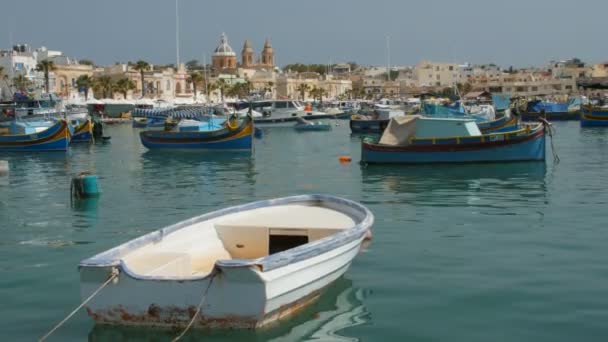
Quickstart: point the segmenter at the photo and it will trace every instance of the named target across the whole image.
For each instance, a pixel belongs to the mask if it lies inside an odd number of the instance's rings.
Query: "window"
[[[167,80],[166,83],[166,91],[170,91],[171,89],[171,84],[170,80]]]
[[[572,86],[570,85],[566,85],[565,88],[567,90],[572,90]]]
[[[288,108],[296,108],[293,102],[288,102]]]
[[[518,88],[517,86],[515,91],[519,92],[523,92],[526,91],[526,87],[520,86]]]
[[[437,74],[437,80],[438,82],[441,78],[441,75]]]
[[[281,109],[288,108],[288,103],[286,102],[282,101],[280,102],[275,102],[274,108],[275,107],[277,109]]]
[[[449,71],[453,71],[453,66],[449,66]]]
[[[536,86],[532,86],[531,89],[531,91],[538,91],[538,87]]]

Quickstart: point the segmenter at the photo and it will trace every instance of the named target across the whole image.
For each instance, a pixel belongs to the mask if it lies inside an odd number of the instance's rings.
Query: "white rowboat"
[[[327,286],[344,274],[359,251],[362,242],[368,236],[374,220],[372,213],[359,203],[329,195],[303,195],[255,202],[216,211],[193,218],[145,235],[80,262],[81,296],[86,299],[114,274],[119,274],[87,304],[87,313],[98,323],[107,324],[181,327],[188,324],[200,307],[200,311],[194,320],[194,326],[217,328],[259,328],[292,315],[314,301]]]

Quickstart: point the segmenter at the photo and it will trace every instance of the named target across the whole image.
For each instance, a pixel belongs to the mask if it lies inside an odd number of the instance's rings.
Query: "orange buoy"
[[[341,163],[347,163],[352,161],[352,158],[348,156],[341,156],[338,158]]]

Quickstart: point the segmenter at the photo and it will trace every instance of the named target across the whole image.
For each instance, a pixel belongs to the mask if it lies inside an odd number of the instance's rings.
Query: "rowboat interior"
[[[356,225],[355,218],[342,211],[334,210],[326,206],[318,206],[313,203],[298,203],[273,206],[238,212],[206,221],[197,222],[167,234],[158,241],[147,244],[123,256],[122,262],[132,274],[149,277],[167,277],[175,279],[199,278],[210,274],[217,260],[242,259],[258,259],[319,240]]]

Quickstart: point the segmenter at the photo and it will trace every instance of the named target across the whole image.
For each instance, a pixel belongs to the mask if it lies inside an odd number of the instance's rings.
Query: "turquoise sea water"
[[[217,341],[294,341],[298,340],[347,341],[604,341],[608,339],[608,247],[608,192],[608,129],[581,129],[577,122],[556,124],[555,146],[562,163],[534,163],[407,167],[359,166],[359,138],[350,136],[346,120],[331,132],[294,133],[290,128],[265,129],[263,140],[256,140],[254,157],[191,153],[175,154],[145,152],[131,126],[106,127],[106,134],[113,136],[110,144],[73,146],[68,154],[0,155],[10,161],[10,176],[0,177],[0,334],[5,340],[23,341],[36,340],[80,303],[78,261],[149,231],[218,208],[254,200],[303,193],[329,193],[360,201],[375,213],[374,240],[355,260],[349,271],[317,303],[288,323],[267,331],[200,331],[187,335],[192,340]],[[167,341],[176,332],[127,328],[96,327],[82,311],[52,336],[51,341]],[[85,169],[97,173],[103,194],[97,199],[71,204],[69,194],[70,176]],[[352,155],[354,163],[339,164],[339,155]]]

